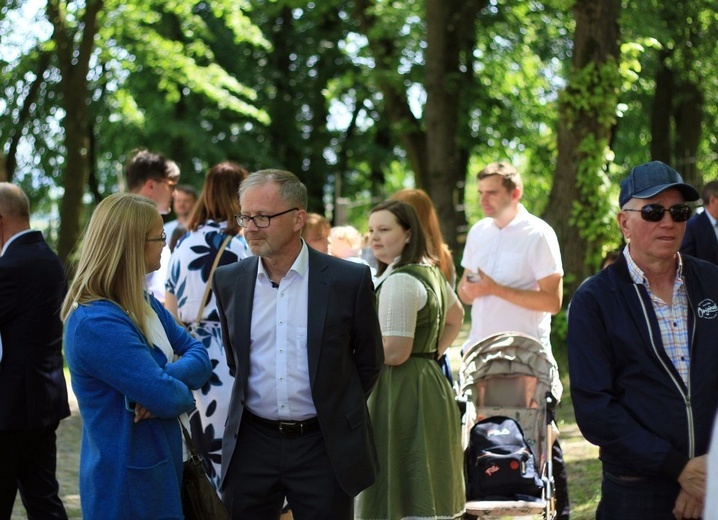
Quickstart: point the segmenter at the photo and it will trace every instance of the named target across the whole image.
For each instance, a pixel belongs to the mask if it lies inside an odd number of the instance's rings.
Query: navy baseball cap
[[[686,201],[697,201],[700,197],[698,191],[692,186],[683,182],[681,175],[671,167],[660,161],[654,161],[634,167],[628,177],[620,182],[619,207],[623,207],[631,198],[643,199],[652,197],[667,189],[672,188],[678,189]]]

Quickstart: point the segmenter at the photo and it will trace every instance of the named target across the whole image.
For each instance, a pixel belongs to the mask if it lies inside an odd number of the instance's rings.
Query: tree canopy
[[[428,191],[437,207],[446,239],[459,258],[467,226],[480,217],[474,174],[488,162],[508,159],[524,175],[526,206],[556,227],[565,257],[569,288],[597,267],[602,253],[621,242],[614,220],[618,182],[631,166],[656,158],[672,164],[697,187],[716,176],[716,52],[709,37],[716,27],[716,1],[526,0],[326,0],[321,2],[294,0],[139,1],[135,0],[10,0],[0,11],[0,144],[0,179],[19,183],[30,196],[34,210],[51,220],[50,234],[64,260],[70,255],[89,211],[100,198],[123,188],[122,166],[130,151],[141,146],[165,154],[180,165],[183,181],[201,187],[205,171],[221,160],[234,160],[251,170],[268,167],[289,169],[301,177],[310,190],[310,209],[364,228],[369,206],[403,186],[415,185]]]

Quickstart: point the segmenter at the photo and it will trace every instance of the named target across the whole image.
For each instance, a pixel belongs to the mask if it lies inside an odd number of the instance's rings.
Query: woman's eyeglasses
[[[161,242],[166,243],[167,237],[166,233],[164,231],[161,236],[157,238],[149,238],[145,240],[148,242]]]
[[[690,217],[692,213],[692,209],[685,204],[676,204],[668,208],[666,208],[659,204],[648,204],[639,209],[625,209],[622,211],[640,212],[642,219],[649,222],[658,222],[662,220],[666,211],[668,211],[673,221],[679,223],[687,221]]]

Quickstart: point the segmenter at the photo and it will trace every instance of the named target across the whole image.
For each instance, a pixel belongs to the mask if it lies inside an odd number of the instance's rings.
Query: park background
[[[718,49],[713,40],[718,23],[718,0],[645,1],[595,0],[80,0],[5,0],[0,12],[0,180],[18,183],[30,196],[35,226],[43,230],[71,273],[74,254],[87,218],[101,198],[124,188],[123,165],[133,150],[142,146],[169,156],[181,167],[183,181],[199,188],[210,165],[231,159],[251,170],[270,167],[293,170],[310,189],[310,210],[325,214],[334,224],[351,223],[364,232],[369,208],[403,186],[426,189],[436,205],[446,241],[459,262],[468,227],[479,218],[475,174],[488,162],[507,159],[519,169],[526,185],[524,204],[556,229],[566,270],[564,309],[577,285],[598,268],[602,254],[622,243],[616,224],[618,183],[634,165],[657,159],[672,165],[696,188],[718,177],[717,146]],[[565,311],[554,318],[553,344],[565,381]],[[572,489],[574,504],[590,503],[597,491],[593,478],[599,467],[586,463],[586,482],[594,482],[584,498]],[[572,423],[569,394],[562,408],[567,426]]]

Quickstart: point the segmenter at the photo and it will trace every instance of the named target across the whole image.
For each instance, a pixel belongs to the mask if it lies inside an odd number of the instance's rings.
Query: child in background
[[[345,226],[336,226],[331,228],[330,239],[332,255],[343,259],[359,263],[366,263],[361,257],[362,237],[358,230],[352,226],[347,225]]]

